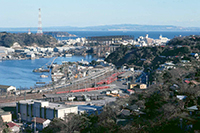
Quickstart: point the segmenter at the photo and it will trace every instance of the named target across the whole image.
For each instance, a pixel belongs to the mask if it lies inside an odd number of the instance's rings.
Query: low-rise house
[[[45,119],[37,117],[36,117],[32,119],[32,129],[34,129],[34,124],[36,126],[36,130],[42,131],[40,130],[42,130],[49,125],[51,121],[49,119]]]
[[[4,47],[0,47],[0,56],[1,58],[6,57],[7,53]]]
[[[83,59],[80,61],[77,62],[84,65],[89,65],[89,62],[88,61],[84,61]]]
[[[128,109],[132,111],[136,111],[139,110],[139,106],[135,104],[134,105],[128,106]]]
[[[12,114],[10,112],[6,112],[1,109],[0,110],[0,115],[2,118],[3,122],[8,122],[12,121]]]
[[[13,45],[11,47],[11,48],[16,49],[20,49],[21,47],[19,43],[17,42],[13,43]]]
[[[119,114],[118,116],[121,118],[125,118],[131,115],[131,114],[130,110],[126,109],[122,109]]]
[[[19,133],[20,131],[20,126],[13,122],[10,122],[6,124],[8,128],[9,128],[11,132],[15,133]]]
[[[69,47],[56,47],[52,50],[55,52],[60,52],[61,53],[69,50],[71,48]]]
[[[103,109],[102,110],[103,107],[102,106],[98,106],[84,105],[78,105],[78,110],[79,114],[87,113],[88,115],[95,114],[97,112],[99,115],[101,113]]]
[[[34,59],[35,58],[35,54],[32,52],[28,52],[26,55],[26,57],[31,58],[29,59]]]
[[[0,91],[5,93],[10,92],[15,92],[16,91],[16,87],[12,86],[2,85],[0,85]]]
[[[187,111],[188,111],[190,115],[196,114],[196,111],[197,113],[199,109],[198,108],[195,104],[194,106],[188,107],[187,106]]]
[[[190,53],[191,56],[196,57],[198,56],[198,53]]]
[[[191,61],[187,60],[181,60],[182,63],[189,63]]]
[[[15,49],[15,52],[18,53],[26,53],[31,51],[28,49]]]
[[[139,87],[140,85],[140,89],[146,89],[147,87],[147,85],[145,84],[140,84]]]
[[[130,94],[134,94],[136,92],[133,90],[127,89],[127,93]]]
[[[139,106],[135,104],[127,107],[131,112],[136,114],[141,115],[146,114],[144,112],[140,111],[141,107],[143,109],[146,107],[144,106],[140,106],[139,108]]]
[[[179,95],[175,96],[180,100],[183,100],[187,98],[187,96],[183,95]]]
[[[114,94],[118,94],[120,92],[117,90],[111,90],[111,93]]]
[[[159,67],[167,70],[170,69],[175,69],[176,67],[174,66],[176,65],[171,62],[166,62],[165,64],[161,64]]]
[[[128,83],[128,88],[131,89],[132,89],[138,85],[137,83],[133,83],[133,85],[131,82],[129,85]]]
[[[180,88],[177,84],[173,84],[170,88],[170,90],[177,92],[178,92]]]

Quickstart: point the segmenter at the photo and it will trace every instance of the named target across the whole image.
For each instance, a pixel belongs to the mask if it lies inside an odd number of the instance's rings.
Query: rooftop
[[[5,112],[4,110],[0,109],[0,116],[5,115],[10,115],[10,112]]]
[[[73,107],[78,107],[74,105],[67,105],[63,104],[53,103],[47,101],[37,100],[22,100],[18,102],[21,104],[28,104],[26,103],[30,104],[34,104],[34,102],[40,103],[44,102],[48,102],[49,103],[49,107],[48,105],[47,108],[54,109],[54,108],[57,109],[63,109]]]
[[[1,90],[2,89],[6,89],[10,87],[11,86],[4,85],[0,85]]]
[[[35,118],[36,118],[36,123],[41,123],[42,124],[48,119],[38,118],[40,117],[36,117],[34,118],[32,120],[33,123],[35,120]]]
[[[131,76],[135,73],[131,71],[128,71],[118,76],[119,77],[126,77]]]
[[[12,122],[10,122],[6,124],[8,125],[7,126],[10,128],[14,127],[15,126],[19,127],[20,126]]]

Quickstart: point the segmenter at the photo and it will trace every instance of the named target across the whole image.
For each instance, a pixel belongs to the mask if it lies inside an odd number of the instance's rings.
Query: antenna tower
[[[42,26],[41,13],[41,9],[39,7],[39,11],[38,24],[38,29],[37,33],[38,35],[42,35],[43,34],[42,30]]]

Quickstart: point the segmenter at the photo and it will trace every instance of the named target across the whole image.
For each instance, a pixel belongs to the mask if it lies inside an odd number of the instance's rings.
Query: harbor
[[[18,89],[23,89],[34,88],[32,87],[36,86],[36,82],[44,82],[47,84],[51,82],[51,76],[44,78],[39,77],[44,73],[37,73],[33,72],[34,69],[37,69],[41,67],[47,63],[52,61],[55,57],[51,58],[43,58],[32,60],[8,60],[0,62],[0,84],[6,85],[10,85],[14,86]],[[54,63],[61,64],[62,64],[63,61],[67,61],[72,62],[81,61],[81,59],[88,61],[96,60],[98,58],[93,57],[90,55],[86,56],[81,56],[63,57],[59,57],[55,59]],[[46,73],[45,72],[44,75],[49,75],[50,72]]]

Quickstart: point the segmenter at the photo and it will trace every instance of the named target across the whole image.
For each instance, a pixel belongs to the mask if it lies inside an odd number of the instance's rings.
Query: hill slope
[[[49,35],[45,35],[39,36],[41,35],[32,34],[28,35],[27,33],[18,33],[16,34],[14,33],[0,32],[0,46],[2,46],[9,47],[13,45],[13,43],[17,42],[22,46],[31,46],[33,44],[37,44],[39,46],[48,46],[52,44],[57,43],[57,40],[51,36]]]
[[[117,66],[120,66],[126,63],[126,64],[131,65],[149,67],[156,67],[160,64],[165,62],[166,61],[177,61],[181,58],[174,58],[177,57],[182,57],[180,56],[188,57],[189,55],[189,53],[196,52],[194,53],[199,53],[200,51],[200,36],[187,36],[185,37],[178,37],[173,39],[164,47],[138,47],[140,48],[133,46],[122,46],[108,56],[105,60],[114,64]],[[165,58],[162,57],[164,56]]]

